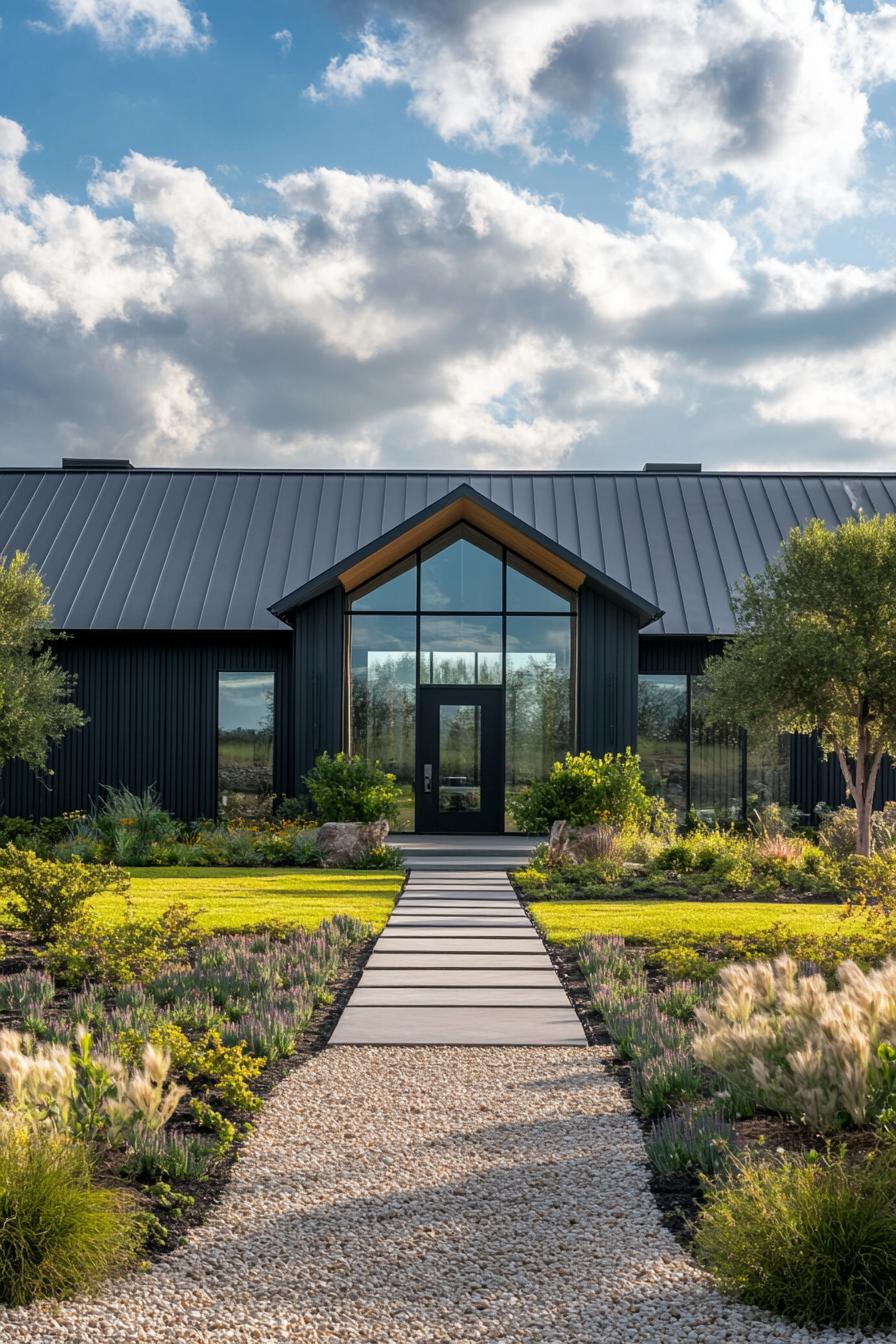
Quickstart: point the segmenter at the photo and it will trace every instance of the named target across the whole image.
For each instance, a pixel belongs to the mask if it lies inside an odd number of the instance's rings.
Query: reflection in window
[[[499,685],[502,679],[501,654],[502,647],[501,616],[443,617],[422,616],[420,623],[420,681],[424,684],[451,685]]]
[[[647,790],[665,799],[681,821],[691,806],[704,821],[740,819],[751,811],[770,802],[788,803],[790,783],[788,738],[783,737],[770,747],[752,743],[737,727],[707,726],[703,714],[706,693],[704,677],[660,674],[639,676],[639,752]],[[690,685],[690,711],[688,704],[688,681]]]
[[[746,757],[746,798],[748,815],[754,810],[774,801],[786,805],[790,800],[790,744],[787,736],[781,736],[772,744],[752,743],[748,737]]]
[[[694,675],[691,679],[691,747],[690,770],[690,804],[705,821],[726,821],[740,818],[743,813],[743,751],[742,734],[736,726],[722,725],[709,726],[704,722],[703,711],[706,700],[705,678]]]
[[[258,816],[270,812],[273,801],[273,750],[274,672],[218,672],[218,741],[217,764],[218,808],[221,816]]]
[[[371,760],[378,760],[386,770],[394,774],[401,790],[399,829],[413,829],[415,765],[416,707],[416,617],[412,615],[359,616],[350,618],[350,751]]]
[[[481,804],[481,708],[477,705],[460,705],[444,704],[439,706],[439,751],[438,806],[440,812],[479,812]]]
[[[502,572],[501,547],[462,524],[422,550],[420,573],[422,611],[500,611],[502,607]]]
[[[376,759],[397,776],[403,791],[401,828],[414,828],[416,706],[419,686],[500,686],[505,683],[506,779],[509,792],[548,774],[554,761],[573,748],[575,594],[563,584],[463,522],[347,595],[350,655],[349,750]],[[454,761],[439,804],[454,809],[478,804],[478,782],[465,793],[474,772],[467,762]],[[459,735],[471,713],[465,706],[450,730]]]
[[[686,676],[660,674],[639,676],[638,745],[645,785],[649,793],[664,799],[682,820],[687,810],[688,792],[687,766],[688,762],[688,700]]]
[[[572,612],[572,595],[568,589],[519,557],[508,554],[506,578],[506,602],[508,611],[527,612]]]
[[[350,603],[352,611],[415,611],[417,598],[417,572],[416,559],[412,556],[378,576],[375,580],[354,591],[351,596]]]
[[[572,623],[569,617],[543,615],[509,616],[507,620],[506,684],[506,769],[505,784],[507,801],[525,786],[548,775],[553,764],[572,749],[573,731]]]

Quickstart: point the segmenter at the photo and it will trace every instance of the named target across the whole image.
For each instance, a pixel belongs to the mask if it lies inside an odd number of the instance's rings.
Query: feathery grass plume
[[[41,1043],[12,1031],[0,1031],[0,1075],[5,1081],[9,1108],[34,1125],[47,1127],[60,1134],[117,1147],[135,1133],[156,1131],[168,1122],[187,1089],[167,1081],[172,1059],[147,1042],[140,1068],[128,1069],[117,1056],[93,1054],[91,1033],[79,1027],[76,1047],[55,1042]]]
[[[896,960],[866,973],[849,960],[838,967],[836,988],[830,990],[821,975],[799,975],[797,964],[785,955],[772,962],[733,964],[721,970],[715,1004],[695,1009],[699,1029],[692,1044],[696,1057],[738,1089],[752,1093],[757,1105],[802,1121],[818,1132],[831,1132],[847,1124],[864,1124],[895,1103],[894,1084],[879,1047],[896,1045]]]

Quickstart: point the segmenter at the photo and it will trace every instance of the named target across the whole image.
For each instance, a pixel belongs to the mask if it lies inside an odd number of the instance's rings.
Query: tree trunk
[[[859,717],[855,763],[851,771],[844,749],[838,749],[836,753],[849,795],[852,799],[856,810],[857,829],[856,836],[856,854],[869,858],[871,854],[871,829],[874,795],[882,757],[882,749],[873,749],[869,739],[866,712]]]

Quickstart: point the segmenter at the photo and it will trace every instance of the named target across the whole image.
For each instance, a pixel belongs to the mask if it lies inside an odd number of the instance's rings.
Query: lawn
[[[842,906],[825,904],[779,904],[748,902],[711,902],[663,900],[588,901],[543,901],[530,904],[529,909],[548,941],[569,944],[586,935],[618,934],[634,942],[649,943],[681,934],[686,938],[733,934],[751,934],[766,930],[774,924],[781,925],[794,934],[826,934],[845,931],[840,914]]]
[[[172,901],[184,901],[197,912],[199,926],[208,931],[235,930],[269,920],[279,920],[311,930],[336,913],[354,916],[382,930],[405,878],[401,872],[292,869],[159,867],[131,869],[130,893],[137,917],[157,915]],[[103,894],[89,904],[99,916],[115,921],[124,919],[126,908],[123,896]]]

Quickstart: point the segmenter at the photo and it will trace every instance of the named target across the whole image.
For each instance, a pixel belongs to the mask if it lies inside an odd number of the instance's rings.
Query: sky
[[[850,0],[315,0],[75,0],[0,0],[0,465],[58,465],[61,456],[127,457],[137,465],[315,467],[630,469],[649,461],[698,461],[714,469],[891,470],[896,444],[896,3]]]

